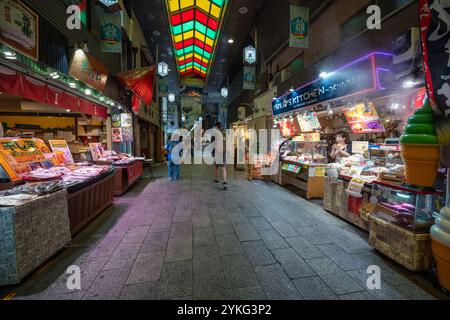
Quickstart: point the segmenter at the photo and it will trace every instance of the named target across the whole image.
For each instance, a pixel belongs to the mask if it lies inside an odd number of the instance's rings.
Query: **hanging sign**
[[[243,83],[243,89],[246,90],[254,90],[255,88],[255,67],[253,66],[244,66],[243,71],[243,78],[244,76]]]
[[[354,134],[373,133],[381,133],[385,131],[384,127],[379,117],[376,109],[374,103],[360,103],[351,108],[347,108],[343,110],[344,114],[351,129]]]
[[[38,27],[39,29],[38,17],[36,13],[26,6],[20,1],[4,0],[0,0],[0,42],[7,45],[21,53],[35,60],[38,60],[39,49],[38,51],[39,36]]]
[[[298,115],[297,118],[300,127],[302,132],[311,132],[315,130],[320,130],[321,126],[317,116],[317,113],[313,112],[307,115]]]
[[[421,39],[423,59],[427,90],[433,106],[433,110],[441,152],[441,167],[450,167],[450,68],[448,48],[450,41],[450,16],[448,12],[450,5],[448,1],[430,0],[419,0],[419,8],[421,31]]]
[[[105,10],[97,6],[97,11],[100,23],[100,33],[102,52],[113,53],[122,53],[122,13],[119,11],[112,13],[105,12]]]
[[[243,56],[244,63],[249,64],[247,65],[252,65],[256,63],[256,50],[253,46],[249,46],[245,48],[244,49],[244,58]]]
[[[30,172],[35,169],[40,168],[50,168],[57,164],[53,154],[41,139],[31,138],[0,138],[0,163],[12,181],[17,181],[21,180],[23,175]]]
[[[122,139],[124,142],[133,141],[133,123],[131,114],[126,113],[122,113],[121,116]]]
[[[102,92],[104,91],[108,77],[108,69],[104,66],[91,55],[88,53],[80,49],[74,50],[74,54],[70,66],[69,76],[70,75]]]
[[[290,5],[290,47],[303,48],[309,48],[309,34],[308,36],[309,28],[309,8],[305,7],[295,6],[297,5]]]
[[[59,164],[66,165],[70,165],[75,164],[74,160],[68,145],[66,141],[64,140],[48,140],[49,144]]]

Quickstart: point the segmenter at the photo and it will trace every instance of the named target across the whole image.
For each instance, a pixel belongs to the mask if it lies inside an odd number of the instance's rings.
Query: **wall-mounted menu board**
[[[0,163],[12,181],[17,181],[21,180],[23,175],[39,168],[49,168],[57,164],[56,160],[53,154],[41,139],[31,138],[0,138]]]

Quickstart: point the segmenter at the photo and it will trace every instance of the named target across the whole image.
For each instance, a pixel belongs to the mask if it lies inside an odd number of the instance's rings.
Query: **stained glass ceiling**
[[[182,78],[191,77],[196,77],[205,80],[210,70],[225,13],[228,0],[166,0],[168,10],[170,27],[178,71]]]

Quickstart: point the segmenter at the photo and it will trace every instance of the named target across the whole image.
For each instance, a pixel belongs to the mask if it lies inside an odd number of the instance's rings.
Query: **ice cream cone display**
[[[423,106],[419,109],[408,119],[408,123],[401,138],[401,145],[402,157],[405,163],[406,171],[405,175],[407,183],[414,185],[426,187],[432,187],[436,176],[439,164],[439,146],[434,123],[434,119],[430,103],[428,99],[426,99]]]
[[[437,265],[437,271],[439,282],[442,286],[448,290],[450,290],[450,207],[446,207],[441,210],[440,216],[436,218],[435,225],[431,228],[432,248],[433,254],[435,258]]]

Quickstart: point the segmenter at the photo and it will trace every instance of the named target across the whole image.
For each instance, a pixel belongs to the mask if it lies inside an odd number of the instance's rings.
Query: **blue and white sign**
[[[375,55],[378,53],[373,53],[346,65],[330,73],[323,73],[322,77],[297,89],[293,92],[279,98],[272,102],[272,107],[273,115],[278,115],[298,109],[331,100],[355,95],[360,93],[373,91],[380,87],[378,75],[379,77],[380,70],[388,70],[384,68],[377,68]]]

